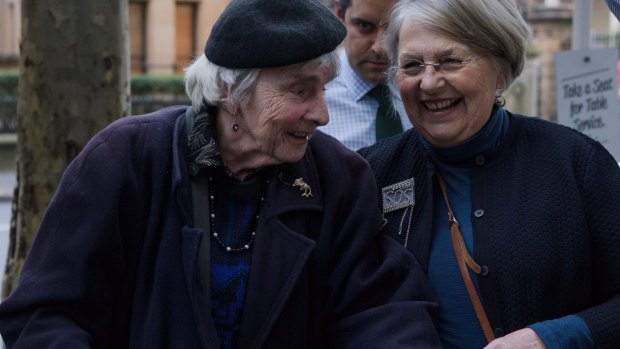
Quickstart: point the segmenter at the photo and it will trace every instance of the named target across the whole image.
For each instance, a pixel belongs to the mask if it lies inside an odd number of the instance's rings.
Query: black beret
[[[339,19],[325,6],[317,0],[231,0],[214,25],[205,47],[205,55],[212,62],[220,66],[230,68],[262,68],[283,66],[308,61],[336,49],[346,35],[346,29]]]

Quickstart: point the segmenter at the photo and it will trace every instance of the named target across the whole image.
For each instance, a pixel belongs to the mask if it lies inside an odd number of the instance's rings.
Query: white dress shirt
[[[376,143],[375,126],[376,113],[378,108],[378,101],[366,94],[377,85],[362,79],[351,67],[343,49],[340,55],[340,74],[326,85],[325,98],[329,113],[329,124],[318,129],[335,137],[349,148],[355,150]],[[394,107],[400,116],[404,131],[412,127],[407,117],[400,96],[394,96],[393,101]]]

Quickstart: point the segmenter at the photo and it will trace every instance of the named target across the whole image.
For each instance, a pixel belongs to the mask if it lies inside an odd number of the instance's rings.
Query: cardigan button
[[[488,276],[489,272],[489,270],[487,266],[486,265],[482,265],[484,266],[481,266],[480,276],[484,277]]]
[[[474,216],[477,218],[481,218],[483,215],[484,217],[485,211],[482,209],[478,209],[474,211]]]
[[[476,165],[481,166],[485,165],[486,161],[486,158],[484,156],[480,155],[476,157],[475,160]]]
[[[494,329],[494,334],[496,338],[498,338],[504,336],[504,332],[503,329],[498,327]]]

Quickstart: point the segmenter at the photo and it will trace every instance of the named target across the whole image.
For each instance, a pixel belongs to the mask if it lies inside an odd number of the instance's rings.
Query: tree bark
[[[17,181],[13,209],[8,256],[3,283],[2,296],[6,297],[17,285],[18,277],[26,255],[34,239],[41,219],[67,165],[83,147],[91,136],[113,120],[130,113],[128,22],[127,0],[52,0],[48,1],[22,0],[22,40],[21,47],[17,137]]]

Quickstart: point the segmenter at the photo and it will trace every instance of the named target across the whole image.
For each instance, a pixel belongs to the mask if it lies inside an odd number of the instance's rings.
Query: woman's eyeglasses
[[[424,72],[427,66],[433,66],[436,72],[449,73],[453,73],[457,72],[461,69],[466,65],[473,62],[474,62],[480,59],[478,58],[463,60],[451,58],[441,58],[437,63],[431,62],[425,62],[418,60],[411,60],[398,68],[405,74],[412,76],[417,76]]]

